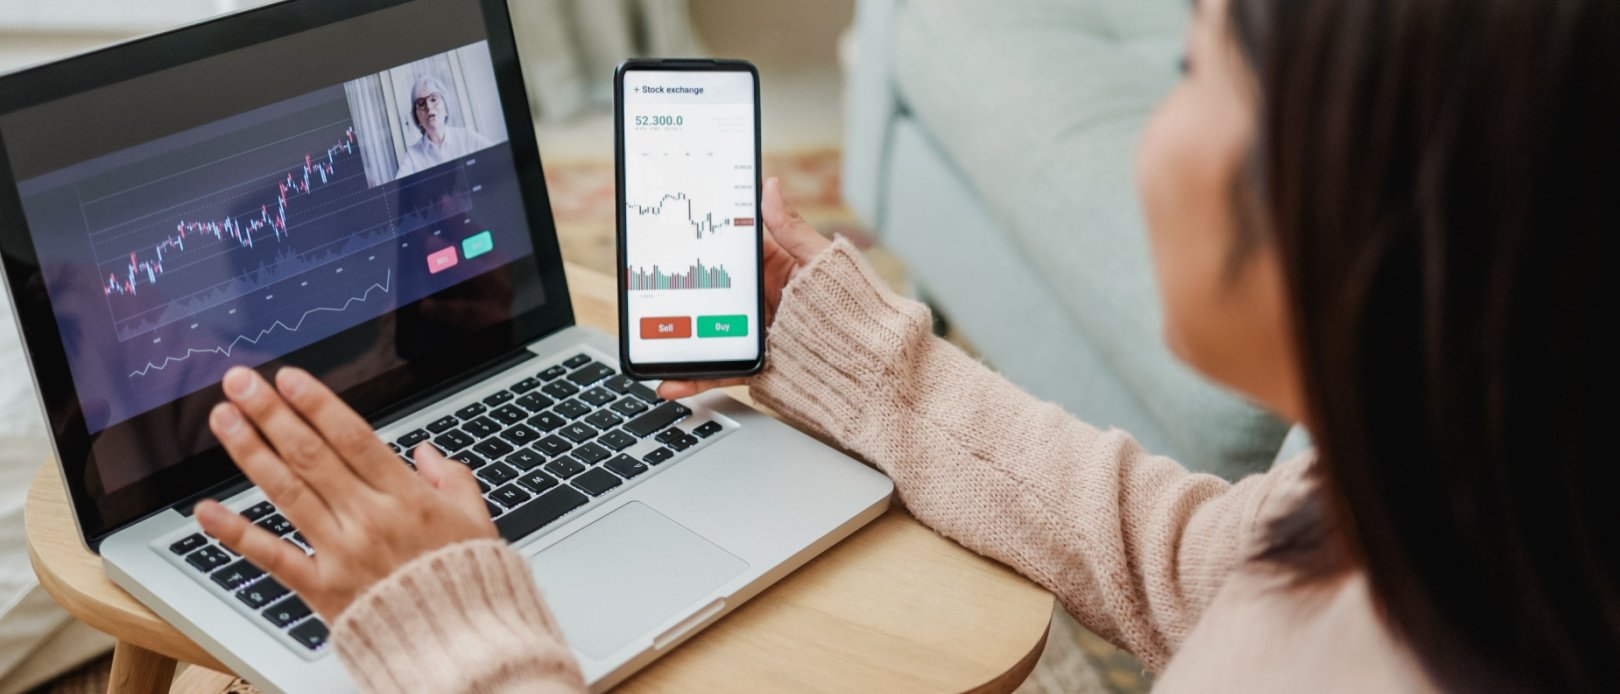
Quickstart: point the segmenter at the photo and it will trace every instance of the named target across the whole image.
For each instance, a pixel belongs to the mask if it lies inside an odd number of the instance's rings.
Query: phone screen
[[[622,285],[626,316],[623,326],[627,356],[633,365],[730,363],[733,367],[760,359],[760,323],[757,105],[755,73],[749,70],[660,70],[628,69],[623,73],[619,127],[622,131]]]

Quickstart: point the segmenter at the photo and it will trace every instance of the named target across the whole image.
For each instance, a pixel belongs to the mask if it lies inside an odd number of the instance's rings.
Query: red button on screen
[[[691,317],[645,317],[640,320],[640,335],[642,339],[661,339],[690,338],[692,333],[692,326]]]

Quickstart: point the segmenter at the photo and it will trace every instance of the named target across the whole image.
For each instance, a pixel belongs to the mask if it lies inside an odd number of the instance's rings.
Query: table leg
[[[177,663],[174,659],[158,654],[127,641],[120,640],[115,645],[108,690],[109,694],[161,694],[169,691]]]

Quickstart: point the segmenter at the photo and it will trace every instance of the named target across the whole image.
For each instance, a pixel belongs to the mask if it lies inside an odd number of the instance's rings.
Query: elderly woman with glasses
[[[449,91],[441,80],[433,76],[423,76],[416,81],[410,93],[410,118],[419,131],[420,137],[405,148],[401,158],[397,177],[404,177],[491,146],[492,142],[474,130],[457,125],[445,96]]]

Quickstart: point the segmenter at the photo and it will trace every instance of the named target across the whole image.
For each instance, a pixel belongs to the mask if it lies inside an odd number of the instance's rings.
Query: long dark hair
[[[1619,466],[1611,404],[1619,395],[1613,346],[1598,340],[1616,318],[1620,223],[1620,2],[1612,0],[1232,0],[1228,20],[1256,79],[1259,115],[1250,168],[1240,176],[1265,220],[1242,233],[1262,234],[1284,263],[1306,393],[1306,418],[1319,449],[1316,497],[1274,525],[1262,560],[1283,564],[1309,584],[1356,569],[1366,572],[1383,619],[1443,688],[1462,691],[1620,691],[1620,497],[1609,469]]]

